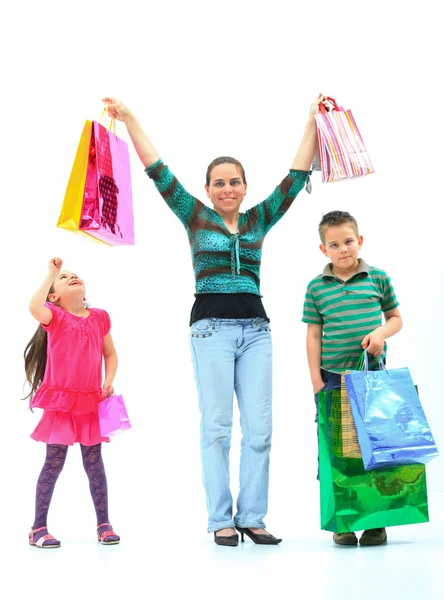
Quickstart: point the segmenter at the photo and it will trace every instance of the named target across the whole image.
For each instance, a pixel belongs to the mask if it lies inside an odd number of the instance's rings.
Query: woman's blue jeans
[[[263,519],[268,510],[269,461],[272,433],[272,344],[269,322],[261,318],[247,319],[204,319],[196,322],[191,326],[190,339],[195,378],[198,392],[201,417],[201,451],[202,471],[208,511],[208,532],[235,526],[265,528]],[[233,397],[235,391],[238,402],[242,435],[240,469],[240,488],[237,503],[237,511],[233,519],[233,503],[230,487],[229,456],[233,415]]]

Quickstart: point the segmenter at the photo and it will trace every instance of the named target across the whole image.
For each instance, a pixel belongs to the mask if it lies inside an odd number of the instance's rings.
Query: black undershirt
[[[267,316],[260,296],[255,294],[249,293],[226,294],[222,293],[214,293],[210,294],[195,294],[196,299],[191,310],[190,322],[190,326],[196,321],[207,318],[232,319],[243,319],[261,317],[269,320]]]

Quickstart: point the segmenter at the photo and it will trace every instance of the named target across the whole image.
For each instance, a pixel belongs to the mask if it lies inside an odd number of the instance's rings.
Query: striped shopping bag
[[[340,401],[331,407],[330,418],[332,449],[333,455],[339,458],[361,458],[361,453],[359,443],[350,404],[349,401],[344,376],[350,371],[345,371],[341,376],[341,386]]]
[[[315,116],[317,128],[318,150],[323,182],[337,181],[359,177],[373,173],[374,169],[357,125],[351,111],[338,106],[335,100],[329,96],[328,100],[333,104],[333,110],[327,111],[324,105],[320,103],[320,113]]]
[[[342,456],[347,457],[359,458],[362,457],[354,421],[348,396],[344,375],[350,372],[346,370],[341,376],[341,410],[342,432]]]

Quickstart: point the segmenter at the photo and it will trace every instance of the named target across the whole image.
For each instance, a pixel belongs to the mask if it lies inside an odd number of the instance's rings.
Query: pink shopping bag
[[[131,428],[131,427],[124,401],[122,396],[113,395],[107,398],[98,404],[98,411],[99,423],[102,437],[112,436],[126,430]]]
[[[79,230],[84,232],[110,245],[134,245],[134,222],[128,145],[111,131],[96,121],[92,122],[88,161]]]

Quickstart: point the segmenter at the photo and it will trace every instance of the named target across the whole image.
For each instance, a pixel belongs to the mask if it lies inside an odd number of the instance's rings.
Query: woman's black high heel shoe
[[[255,544],[270,545],[276,545],[283,541],[281,539],[276,537],[270,534],[256,534],[252,532],[249,528],[242,528],[237,526],[236,529],[240,532],[241,536],[241,541],[244,542],[244,535],[246,534]]]
[[[215,531],[214,533],[214,540],[217,545],[226,546],[238,546],[239,540],[239,538],[237,534],[236,534],[229,536],[217,536]]]

